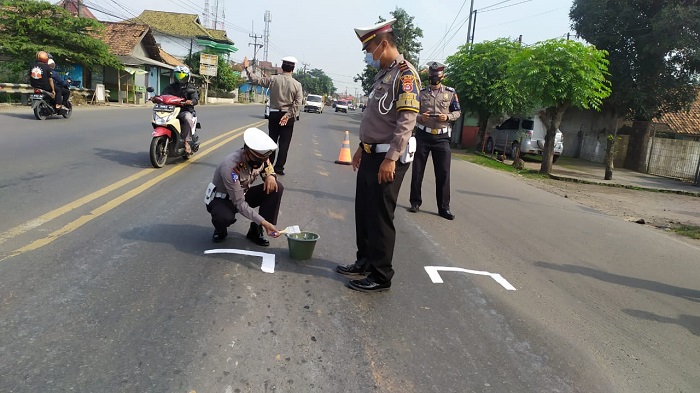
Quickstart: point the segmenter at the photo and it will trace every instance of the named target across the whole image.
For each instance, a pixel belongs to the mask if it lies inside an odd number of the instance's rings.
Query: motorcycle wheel
[[[39,106],[34,107],[33,112],[34,110],[34,115],[37,120],[44,120],[48,117],[46,115],[42,113],[42,110],[41,105],[37,105]]]
[[[160,136],[152,139],[149,153],[151,164],[156,168],[162,168],[165,164],[168,156],[167,147],[166,149],[167,141],[167,136]]]

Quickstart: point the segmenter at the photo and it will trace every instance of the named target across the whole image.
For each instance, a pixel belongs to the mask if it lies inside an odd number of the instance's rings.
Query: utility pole
[[[265,27],[264,34],[264,60],[268,62],[269,35],[270,37],[270,24],[272,21],[271,16],[271,12],[268,10],[266,10],[264,16]]]
[[[249,46],[253,45],[254,46],[253,65],[257,65],[257,60],[256,62],[258,48],[263,46],[263,44],[258,44],[258,39],[260,39],[264,37],[253,34],[249,34],[249,37],[253,39],[254,41],[253,43],[249,43]]]
[[[82,0],[78,0],[77,3],[77,15],[78,17],[82,17]]]
[[[306,74],[307,69],[307,65],[308,67],[309,63],[302,62],[303,68],[303,73]]]
[[[473,45],[474,41],[475,28],[476,24],[477,12],[479,10],[474,10],[473,13],[473,20],[471,36],[471,42]]]
[[[469,17],[467,33],[467,44],[468,44],[473,41],[471,38],[472,21],[472,17],[474,10],[474,0],[471,0],[470,10]]]
[[[522,45],[522,41],[523,35],[521,35],[523,34],[519,35],[518,41],[520,45]]]

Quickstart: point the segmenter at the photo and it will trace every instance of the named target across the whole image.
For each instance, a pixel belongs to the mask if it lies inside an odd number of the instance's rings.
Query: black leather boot
[[[249,231],[245,237],[250,240],[256,244],[260,246],[265,246],[263,247],[269,246],[269,242],[263,235],[263,229],[262,225],[255,224],[254,222],[251,222]]]

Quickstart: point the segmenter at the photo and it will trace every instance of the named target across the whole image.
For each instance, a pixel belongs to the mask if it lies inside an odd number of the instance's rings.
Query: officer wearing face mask
[[[452,220],[456,217],[450,210],[450,174],[451,152],[450,148],[451,126],[461,116],[461,112],[456,92],[453,88],[442,85],[445,65],[433,61],[429,66],[429,86],[422,89],[419,96],[420,104],[420,114],[417,120],[415,135],[417,144],[415,157],[413,162],[412,171],[409,212],[417,213],[422,203],[421,188],[428,155],[432,153],[432,157],[436,186],[436,195],[438,214],[445,219]]]
[[[398,51],[392,25],[397,20],[393,19],[367,28],[356,28],[355,32],[362,45],[367,65],[379,68],[360,123],[359,136],[360,144],[352,159],[353,168],[358,171],[356,183],[355,208],[356,241],[357,247],[356,260],[353,264],[336,266],[336,271],[347,276],[367,276],[348,281],[348,286],[352,289],[365,292],[381,292],[389,289],[394,272],[392,263],[396,232],[393,220],[398,196],[403,179],[410,165],[406,153],[419,109],[418,95],[420,88],[420,80],[415,69]]]
[[[263,236],[263,227],[267,232],[269,236],[278,237],[280,232],[275,228],[284,187],[277,180],[269,157],[278,147],[267,134],[258,128],[249,128],[244,133],[244,147],[230,154],[218,165],[212,181],[207,189],[205,196],[205,202],[212,217],[212,223],[215,229],[213,235],[213,242],[221,242],[228,236],[227,228],[236,221],[235,215],[239,213],[252,221],[246,237],[254,243],[260,246],[269,246],[269,241]],[[264,183],[255,186],[251,186],[259,175]],[[259,213],[253,209],[259,206]]]

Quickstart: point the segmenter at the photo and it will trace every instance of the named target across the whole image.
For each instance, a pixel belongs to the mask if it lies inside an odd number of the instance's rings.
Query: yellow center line
[[[217,143],[206,151],[192,157],[181,165],[176,166],[162,174],[127,192],[75,220],[45,237],[20,248],[0,259],[0,262],[29,251],[34,250],[49,244],[60,237],[75,230],[90,221],[104,214],[143,192],[154,185],[164,180],[217,149],[243,134],[240,131],[249,127],[255,127],[263,124],[267,121],[261,121],[229,131],[201,145],[203,146],[211,144],[225,137],[223,141]],[[79,199],[51,212],[29,221],[0,234],[0,244],[11,238],[41,225],[118,188],[152,172],[157,169],[146,169],[98,191]]]

